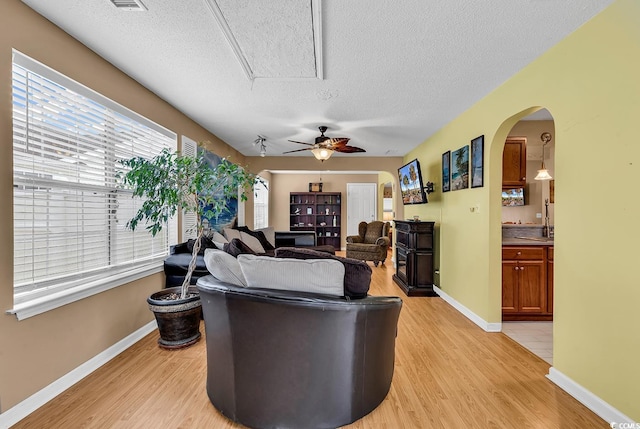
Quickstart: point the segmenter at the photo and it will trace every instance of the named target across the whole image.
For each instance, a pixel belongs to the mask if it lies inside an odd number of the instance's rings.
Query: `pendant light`
[[[551,141],[552,137],[550,133],[546,132],[541,134],[541,139],[543,143],[542,162],[541,169],[539,169],[537,174],[534,180],[551,180],[552,178],[548,171],[545,167],[544,160],[544,154],[545,154],[544,150],[546,145]]]

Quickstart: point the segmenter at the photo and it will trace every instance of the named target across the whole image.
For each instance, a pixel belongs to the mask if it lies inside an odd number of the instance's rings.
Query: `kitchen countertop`
[[[549,239],[549,241],[538,241],[541,240],[547,240],[543,238],[528,239],[509,237],[505,237],[502,241],[502,246],[554,246],[554,242],[553,239]]]

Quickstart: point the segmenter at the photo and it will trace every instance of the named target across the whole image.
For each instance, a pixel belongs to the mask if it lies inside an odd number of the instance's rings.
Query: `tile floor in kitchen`
[[[502,322],[502,332],[524,347],[550,364],[553,365],[553,346],[552,342],[553,328],[553,322]]]

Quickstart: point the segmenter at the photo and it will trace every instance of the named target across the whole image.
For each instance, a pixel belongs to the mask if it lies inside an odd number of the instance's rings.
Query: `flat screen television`
[[[398,174],[403,205],[416,204],[423,204],[427,203],[427,195],[424,190],[420,166],[418,160],[414,159],[398,169]]]
[[[505,189],[502,190],[502,206],[525,206],[525,195],[524,188],[520,187],[521,188]]]

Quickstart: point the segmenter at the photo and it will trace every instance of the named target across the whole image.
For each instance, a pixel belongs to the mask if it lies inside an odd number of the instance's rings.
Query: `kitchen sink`
[[[513,237],[517,239],[522,239],[526,240],[542,242],[551,242],[555,239],[552,238],[538,237]]]

